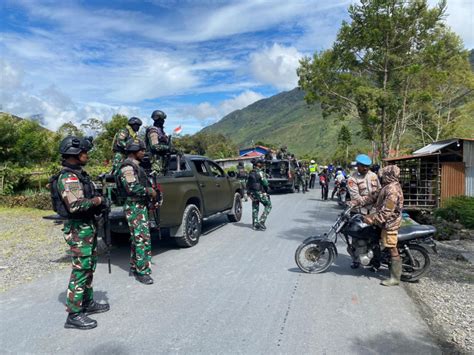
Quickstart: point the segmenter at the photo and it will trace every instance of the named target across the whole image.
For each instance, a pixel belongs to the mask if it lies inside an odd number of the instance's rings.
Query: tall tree
[[[75,136],[82,137],[84,136],[84,132],[76,126],[73,122],[69,121],[69,122],[63,124],[58,128],[57,133],[58,134],[63,138],[69,136]]]
[[[363,124],[365,137],[378,143],[383,158],[389,153],[390,145],[397,146],[408,125],[408,121],[414,119],[415,88],[413,84],[416,75],[428,66],[426,52],[444,36],[451,33],[444,25],[443,19],[447,1],[441,1],[435,8],[429,8],[426,0],[415,1],[393,0],[361,0],[359,4],[349,6],[350,22],[343,22],[336,41],[331,49],[302,60],[298,69],[299,85],[307,91],[306,101],[311,102],[319,102],[326,113],[335,111],[359,118]],[[460,55],[459,48],[456,54]]]

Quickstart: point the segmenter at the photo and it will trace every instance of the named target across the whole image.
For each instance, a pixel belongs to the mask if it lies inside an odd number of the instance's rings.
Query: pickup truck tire
[[[242,199],[240,193],[235,193],[233,202],[233,206],[232,211],[233,209],[233,214],[227,214],[227,217],[230,222],[238,222],[241,220],[242,214]]]
[[[182,223],[183,236],[179,237],[175,239],[177,245],[181,247],[191,247],[197,244],[199,240],[201,233],[202,223],[202,219],[201,214],[198,207],[193,204],[188,204],[183,212]]]

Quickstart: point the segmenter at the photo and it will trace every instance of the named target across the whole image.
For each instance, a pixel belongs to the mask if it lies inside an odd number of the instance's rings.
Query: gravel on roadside
[[[53,214],[55,212],[24,208],[0,208],[0,292],[3,292],[17,285],[32,281],[49,272],[71,266],[67,253],[67,245],[64,240],[61,229],[63,225],[57,225],[53,221],[41,219],[44,216]]]
[[[466,260],[461,254],[468,252],[474,253],[474,242],[470,240],[461,240],[459,241],[438,242],[438,255],[430,254],[431,260],[431,269],[428,274],[416,283],[404,283],[405,289],[420,307],[422,315],[439,340],[446,353],[472,354],[474,350],[474,265]]]

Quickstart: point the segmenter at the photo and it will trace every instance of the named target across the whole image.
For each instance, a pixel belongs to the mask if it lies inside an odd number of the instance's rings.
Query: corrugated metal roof
[[[458,141],[458,139],[451,139],[449,140],[441,141],[432,143],[412,153],[414,155],[431,154],[435,153],[444,148]]]
[[[420,158],[423,157],[434,156],[440,154],[438,153],[432,153],[430,154],[418,154],[416,155],[414,154],[388,158],[383,159],[383,160],[388,162],[395,161],[407,160]]]

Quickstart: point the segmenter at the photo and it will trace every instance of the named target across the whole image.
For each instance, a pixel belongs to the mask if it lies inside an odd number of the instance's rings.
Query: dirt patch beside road
[[[69,267],[69,259],[66,253],[68,249],[61,230],[62,225],[56,225],[51,221],[42,219],[43,216],[54,214],[54,212],[23,208],[0,208],[0,292],[3,292],[17,285],[28,282],[54,270]]]
[[[416,283],[405,283],[404,285],[410,295],[420,306],[423,317],[433,331],[438,337],[446,353],[461,353],[472,354],[474,350],[474,306],[473,302],[474,296],[474,265],[463,258],[464,253],[474,253],[474,242],[466,240],[438,243],[438,255],[431,254],[431,269],[428,275]]]

